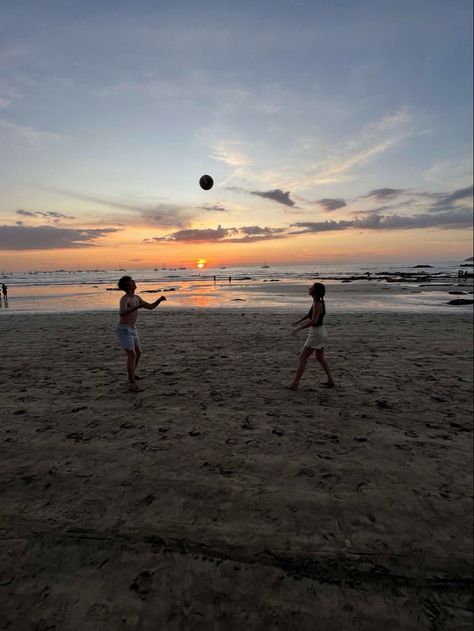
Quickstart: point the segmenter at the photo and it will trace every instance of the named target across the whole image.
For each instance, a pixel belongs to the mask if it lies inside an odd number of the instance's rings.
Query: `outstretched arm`
[[[156,308],[162,301],[166,301],[166,297],[162,296],[152,303],[148,303],[141,298],[139,298],[141,307],[146,309],[148,310],[152,310]]]

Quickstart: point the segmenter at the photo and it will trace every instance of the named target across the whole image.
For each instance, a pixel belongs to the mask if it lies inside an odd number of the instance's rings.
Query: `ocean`
[[[159,308],[200,309],[211,308],[226,309],[271,309],[298,313],[311,303],[306,290],[312,282],[319,281],[326,285],[326,299],[328,310],[336,312],[399,311],[427,312],[443,310],[447,313],[472,312],[472,305],[448,305],[449,300],[457,298],[472,299],[472,276],[467,279],[458,279],[459,270],[472,274],[473,267],[462,261],[443,261],[424,265],[412,262],[381,264],[311,264],[293,266],[229,267],[208,268],[201,270],[189,268],[118,269],[112,270],[65,270],[14,272],[0,272],[0,282],[8,284],[8,301],[3,301],[0,313],[45,313],[116,310],[121,293],[115,289],[119,276],[129,274],[137,281],[138,291],[145,300],[152,301],[160,294],[167,296],[167,303]]]

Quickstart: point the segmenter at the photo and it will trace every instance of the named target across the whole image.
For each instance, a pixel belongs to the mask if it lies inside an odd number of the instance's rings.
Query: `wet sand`
[[[0,534],[0,628],[10,631],[112,631],[284,629],[298,631],[472,629],[472,319],[465,315],[331,315],[327,322],[331,342],[326,354],[338,384],[336,391],[322,388],[323,373],[313,361],[296,393],[282,388],[292,377],[305,333],[291,338],[288,314],[241,311],[162,311],[138,314],[144,355],[141,367],[145,392],[135,395],[125,392],[125,363],[115,337],[114,313],[21,316],[4,314],[0,319],[2,404],[0,414]]]

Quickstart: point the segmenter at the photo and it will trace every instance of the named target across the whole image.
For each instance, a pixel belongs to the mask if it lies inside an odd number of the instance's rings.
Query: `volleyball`
[[[202,189],[206,190],[210,190],[213,186],[214,182],[213,183],[213,178],[209,175],[204,175],[200,178],[199,183]]]

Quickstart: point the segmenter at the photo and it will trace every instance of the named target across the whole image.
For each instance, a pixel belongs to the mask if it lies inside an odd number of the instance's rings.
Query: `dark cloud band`
[[[0,241],[2,244],[2,250],[40,250],[63,249],[73,249],[96,246],[95,240],[117,231],[117,229],[113,228],[77,229],[58,228],[50,226],[27,227],[18,225],[12,226],[5,226],[0,226]]]

